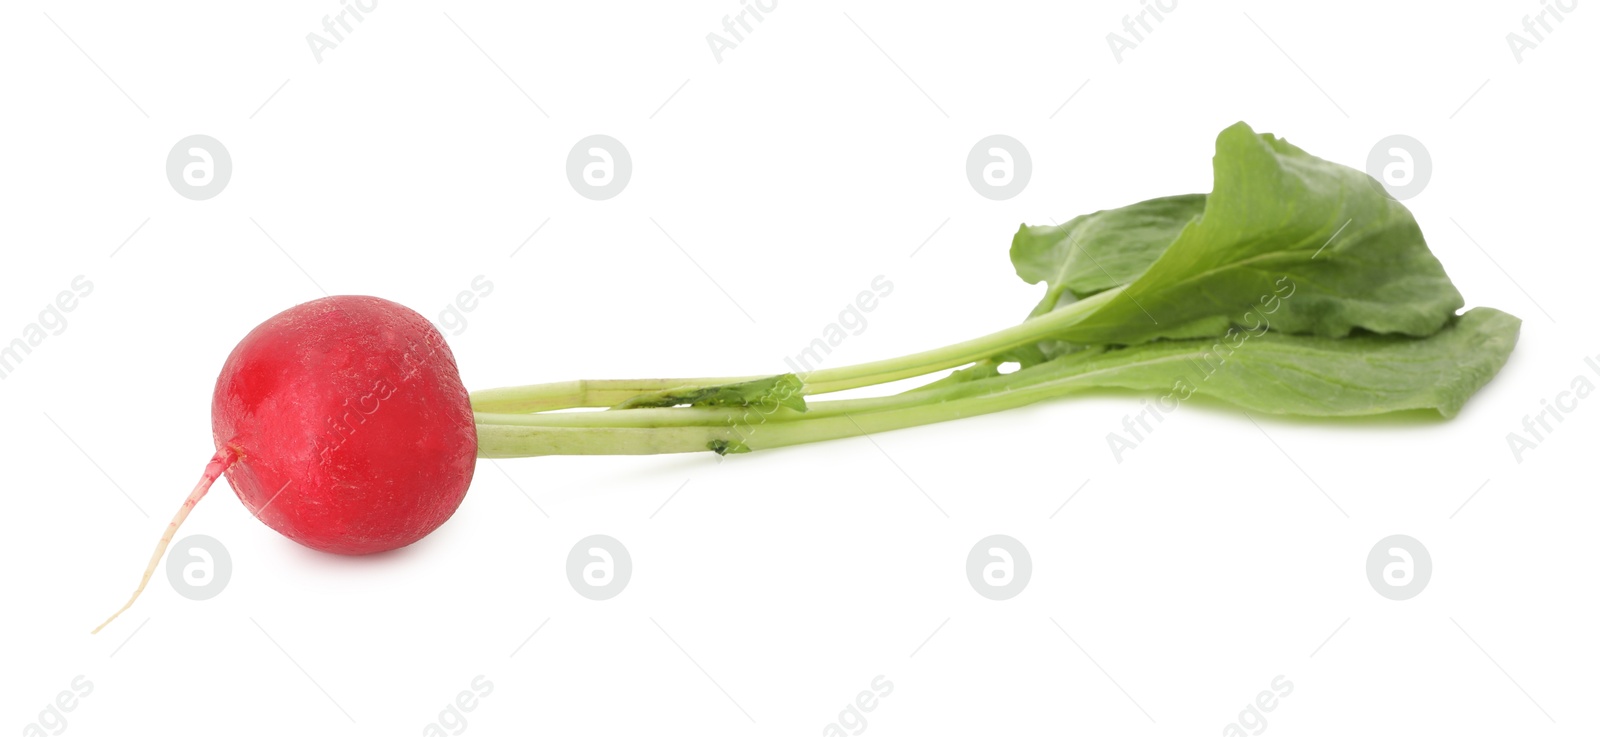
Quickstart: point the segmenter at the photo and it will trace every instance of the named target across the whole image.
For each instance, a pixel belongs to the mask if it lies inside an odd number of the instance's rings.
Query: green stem
[[[521,414],[477,413],[480,456],[494,458],[545,455],[622,455],[765,449],[860,435],[974,416],[1018,407],[1090,387],[1099,375],[1139,365],[1166,363],[1182,366],[1204,353],[1184,351],[1148,359],[1089,368],[1083,361],[1053,361],[1016,372],[874,398],[813,402],[805,413],[779,408],[766,414],[753,408],[705,408],[695,407],[556,414]]]
[[[864,387],[914,377],[979,361],[1050,337],[1078,321],[1122,291],[1120,287],[1100,293],[1000,331],[944,347],[895,358],[818,370],[801,375],[806,396]],[[509,414],[580,408],[611,407],[641,394],[730,384],[762,378],[758,376],[627,380],[584,380],[483,390],[470,394],[476,411]]]
[[[756,379],[761,377],[746,377],[624,380],[581,380],[484,390],[470,393],[470,398],[475,411],[502,413],[529,413],[578,408],[610,407],[641,394],[695,386],[719,385]]]
[[[938,404],[916,404],[857,415],[843,412],[802,419],[776,419],[770,416],[750,424],[699,424],[644,427],[626,426],[558,426],[487,424],[481,419],[478,428],[480,457],[503,458],[548,455],[629,455],[698,452],[718,449],[759,450],[861,435],[998,411],[1040,400],[1049,394],[1034,396],[1015,394],[997,394]]]
[[[801,376],[808,394],[819,394],[874,385],[918,376],[983,360],[1032,343],[1051,338],[1064,328],[1076,323],[1122,292],[1124,286],[1104,291],[994,333],[940,348],[896,358],[815,371]]]

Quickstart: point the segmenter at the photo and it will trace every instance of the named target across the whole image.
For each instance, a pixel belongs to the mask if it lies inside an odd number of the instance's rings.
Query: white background
[[[4,269],[0,271],[0,342],[13,340],[80,273],[95,290],[0,386],[7,507],[1,716],[16,735],[81,674],[95,687],[66,717],[68,734],[420,734],[480,674],[496,687],[467,717],[466,734],[819,734],[880,674],[895,685],[857,731],[886,734],[1219,734],[1279,674],[1295,685],[1258,730],[1274,734],[1573,734],[1594,732],[1596,512],[1593,462],[1600,400],[1588,400],[1518,464],[1505,438],[1571,382],[1600,349],[1593,323],[1596,10],[1582,2],[1518,64],[1505,40],[1540,3],[1182,3],[1118,64],[1105,39],[1140,2],[969,4],[782,2],[719,65],[705,42],[739,1],[543,6],[383,2],[318,64],[305,41],[339,5],[329,0],[263,6],[12,2],[0,14]],[[1357,168],[1381,137],[1404,132],[1432,152],[1432,183],[1408,204],[1469,305],[1498,306],[1526,321],[1508,366],[1451,422],[1318,422],[1246,417],[1226,407],[1183,407],[1118,464],[1105,440],[1139,404],[1135,395],[1083,397],[937,426],[738,457],[552,458],[483,462],[460,512],[432,536],[400,552],[355,560],[313,553],[264,528],[220,483],[185,526],[226,543],[235,571],[221,597],[190,602],[158,576],[137,606],[99,636],[87,631],[124,600],[161,529],[212,451],[207,419],[214,376],[234,342],[271,313],[327,293],[381,294],[435,318],[479,274],[495,285],[451,343],[469,389],[567,379],[777,372],[880,273],[896,287],[826,365],[889,357],[974,336],[1018,322],[1040,293],[1014,277],[1006,252],[1016,226],[1208,187],[1213,136],[1237,119]],[[564,578],[568,549],[595,532],[619,538],[634,557],[633,582],[610,601],[581,599]],[[1035,561],[1028,589],[1003,603],[978,597],[964,576],[968,549],[996,532],[1022,540]],[[1032,152],[1033,180],[1014,200],[981,199],[963,172],[968,149],[993,132],[1015,136]],[[565,156],[579,138],[612,134],[631,150],[634,178],[614,200],[582,199],[566,181]],[[178,197],[163,173],[172,144],[195,132],[222,140],[234,159],[231,183],[206,202]],[[1376,594],[1363,570],[1373,543],[1398,532],[1425,543],[1434,574],[1421,596],[1396,603]]]

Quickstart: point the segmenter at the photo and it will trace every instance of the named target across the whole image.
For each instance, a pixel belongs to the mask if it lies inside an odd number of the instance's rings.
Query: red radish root
[[[334,296],[298,305],[268,319],[242,339],[222,367],[213,396],[212,425],[216,456],[165,532],[126,611],[144,589],[182,521],[219,475],[226,475],[237,496],[259,520],[290,539],[317,550],[350,556],[381,552],[412,544],[444,523],[460,505],[472,478],[478,450],[473,412],[454,359],[438,330],[419,314],[394,302],[366,296]]]
[[[201,478],[170,522],[155,549],[139,584],[125,605],[91,632],[97,633],[131,607],[146,587],[149,581],[171,543],[177,530],[200,499],[204,497],[213,484],[237,458],[237,454],[230,448],[225,448],[218,451],[207,465]]]

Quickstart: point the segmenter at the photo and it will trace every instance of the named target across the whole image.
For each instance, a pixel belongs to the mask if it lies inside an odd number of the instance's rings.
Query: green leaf
[[[1108,301],[1053,334],[1055,338],[1079,344],[1132,344],[1160,338],[1187,338],[1220,335],[1241,321],[1255,328],[1250,314],[1273,306],[1272,330],[1339,337],[1358,329],[1426,337],[1439,329],[1464,302],[1429,249],[1412,215],[1363,172],[1316,158],[1283,140],[1238,123],[1219,133],[1214,161],[1214,187],[1199,217],[1188,222],[1142,273]],[[1048,280],[1054,293],[1101,286],[1074,263],[1072,249],[1023,248],[1016,268],[1022,277]],[[1181,215],[1180,201],[1164,219],[1142,212],[1151,219],[1131,243],[1113,251],[1122,274],[1134,271],[1137,257],[1157,250],[1149,242]],[[1052,272],[1048,252],[1060,255]],[[1109,232],[1094,239],[1106,243],[1115,236]],[[1285,288],[1293,288],[1293,299],[1282,297]]]
[[[1022,226],[1012,240],[1011,259],[1018,275],[1030,284],[1045,281],[1049,288],[1032,315],[1042,314],[1058,307],[1064,299],[1069,302],[1112,288],[1124,286],[1140,276],[1177,237],[1183,228],[1205,210],[1206,194],[1191,194],[1153,199],[1123,207],[1078,216],[1059,226]]]
[[[1456,415],[1467,400],[1500,370],[1516,342],[1521,322],[1516,316],[1481,306],[1448,321],[1440,331],[1426,338],[1358,333],[1341,339],[1237,330],[1215,339],[1165,340],[1120,348],[1099,347],[1073,353],[1013,374],[1014,382],[1062,384],[1063,388],[1093,386],[1161,392],[1163,405],[1198,395],[1216,398],[1255,412],[1309,416],[1359,416],[1428,408],[1447,418]]]

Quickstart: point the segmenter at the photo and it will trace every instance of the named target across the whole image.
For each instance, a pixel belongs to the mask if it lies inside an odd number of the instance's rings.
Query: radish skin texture
[[[224,473],[239,498],[258,519],[288,538],[319,551],[349,555],[377,553],[412,544],[443,524],[458,508],[472,479],[478,447],[472,409],[453,356],[440,333],[422,315],[394,302],[368,296],[333,296],[292,307],[260,324],[236,346],[220,373],[213,396],[212,427],[217,450],[231,449],[238,458]]]

